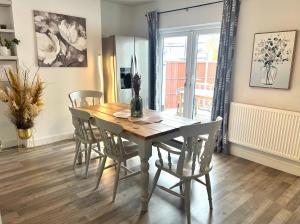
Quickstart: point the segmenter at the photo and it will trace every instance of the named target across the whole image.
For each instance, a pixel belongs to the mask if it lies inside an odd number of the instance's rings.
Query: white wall
[[[300,102],[299,98],[300,88],[300,54],[299,47],[300,37],[299,32],[296,41],[296,47],[293,70],[291,78],[290,90],[283,90],[269,89],[249,87],[249,83],[251,66],[251,61],[254,37],[254,33],[274,31],[295,30],[300,30],[300,18],[299,14],[300,4],[300,0],[289,0],[285,1],[279,0],[243,0],[241,5],[235,58],[235,66],[233,76],[233,101],[243,103],[295,111],[300,111]]]
[[[187,1],[177,0],[161,0],[151,3],[135,5],[129,5],[119,4],[102,0],[101,8],[102,22],[102,36],[105,37],[116,34],[116,35],[135,36],[147,38],[148,34],[148,28],[147,21],[145,17],[146,12],[154,10],[162,11],[197,5],[215,1],[213,0],[191,0]],[[209,23],[220,22],[222,15],[222,4],[218,4],[192,9],[188,11],[181,11],[160,15],[160,28],[167,28],[179,26],[189,26]]]
[[[273,31],[296,30],[300,31],[300,18],[299,14],[300,0],[289,0],[285,1],[279,0],[242,0],[238,29],[233,77],[232,100],[236,102],[294,111],[300,111],[300,54],[299,47],[300,37],[299,32],[296,41],[296,47],[293,72],[292,71],[290,90],[284,90],[269,89],[249,87],[249,83],[251,67],[251,63],[254,35],[256,33]],[[233,144],[231,146],[231,153],[263,164],[269,166],[299,175],[300,171],[300,163],[287,161],[278,157],[260,153],[256,150]]]
[[[189,26],[203,24],[219,22],[221,21],[222,15],[223,3],[217,4],[190,9],[187,11],[184,10],[160,15],[160,28],[166,28],[182,26]],[[211,0],[191,0],[187,1],[177,0],[160,0],[153,3],[148,4],[138,5],[134,7],[134,14],[135,18],[133,22],[134,30],[134,35],[142,37],[148,37],[148,28],[147,21],[145,17],[146,13],[154,10],[163,11],[175,9],[202,4],[215,1]]]
[[[86,18],[87,27],[88,51],[88,67],[84,68],[40,68],[41,79],[46,83],[46,87],[44,95],[45,106],[43,111],[36,122],[34,135],[36,144],[40,144],[49,142],[72,136],[73,129],[70,114],[68,110],[69,101],[68,96],[69,92],[80,89],[99,89],[99,79],[97,57],[98,53],[101,52],[101,28],[100,5],[100,0],[89,0],[88,3],[83,0],[42,0],[13,0],[13,9],[16,37],[22,41],[18,48],[19,62],[34,69],[37,64],[36,58],[35,41],[33,18],[33,10],[38,10],[54,12]],[[3,114],[4,107],[1,105],[0,126],[0,138],[5,146],[15,143],[16,136],[14,127]]]
[[[133,7],[128,5],[113,3],[115,2],[107,2],[109,1],[102,0],[101,3],[102,31],[102,37],[108,37],[112,35],[131,36],[133,35],[133,18],[134,14]]]

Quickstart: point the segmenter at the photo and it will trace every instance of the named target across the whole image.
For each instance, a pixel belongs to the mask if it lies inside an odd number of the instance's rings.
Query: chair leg
[[[85,163],[87,163],[88,152],[86,151],[84,151],[85,155]]]
[[[79,154],[78,155],[78,164],[82,164],[82,158],[81,145],[81,141],[78,141]]]
[[[212,200],[212,196],[211,185],[210,178],[209,174],[206,174],[205,176],[206,182],[206,186],[208,197],[210,209],[213,209]]]
[[[153,180],[153,185],[151,191],[149,195],[148,201],[150,201],[150,200],[155,189],[159,178],[160,177],[161,169],[158,169]]]
[[[97,142],[97,147],[99,152],[101,152],[101,147],[99,142]]]
[[[73,169],[75,169],[76,162],[79,154],[80,152],[80,144],[79,146],[80,142],[78,141],[76,141],[76,146],[75,155],[73,163]]]
[[[98,152],[99,156],[99,162],[100,164],[103,156],[101,149],[100,143],[98,142],[97,141],[97,146],[98,150],[99,154]]]
[[[117,161],[115,160],[112,161],[116,164],[114,167],[116,171],[117,169]]]
[[[104,170],[107,157],[105,156],[104,155],[103,159],[100,164],[99,168],[99,172],[97,182],[95,189],[95,190],[99,188],[100,183],[103,173]]]
[[[87,149],[87,144],[84,144],[85,152],[84,150],[85,156],[85,163],[87,163],[87,158],[88,154],[87,156],[88,152],[87,154],[88,147]]]
[[[125,159],[124,164],[124,166],[127,167],[127,161]],[[125,170],[125,175],[129,174],[128,173],[126,169]]]
[[[189,224],[191,223],[191,219],[190,204],[191,203],[190,200],[190,196],[191,184],[191,180],[189,180],[185,182],[184,193],[184,197],[185,197],[184,201],[185,203],[185,207],[187,218],[187,223]]]
[[[180,189],[180,193],[183,194],[183,185],[182,183],[179,187]]]
[[[87,152],[86,163],[86,165],[85,178],[89,177],[88,176],[88,172],[90,160],[92,148],[92,144],[90,144]]]
[[[115,201],[117,190],[119,181],[119,177],[121,165],[121,162],[118,162],[117,167],[116,173],[114,186],[113,193],[113,202]]]

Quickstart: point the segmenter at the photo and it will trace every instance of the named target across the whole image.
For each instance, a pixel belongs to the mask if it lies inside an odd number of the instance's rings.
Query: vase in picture
[[[133,78],[132,82],[132,86],[134,94],[134,95],[131,101],[131,117],[139,118],[143,116],[143,103],[142,99],[139,94],[140,90],[141,81],[141,77],[140,77],[137,72]]]
[[[276,80],[277,75],[278,71],[278,70],[275,66],[271,65],[266,65],[261,68],[262,72],[260,73],[262,74],[261,77],[261,83],[265,85],[273,85],[275,80]]]

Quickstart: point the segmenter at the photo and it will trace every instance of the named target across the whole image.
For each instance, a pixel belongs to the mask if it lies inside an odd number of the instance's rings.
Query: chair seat
[[[102,137],[101,139],[101,135],[100,132],[98,128],[92,128],[92,131],[96,140],[101,141]],[[90,138],[91,136],[91,131],[90,133]]]
[[[170,141],[172,146],[174,147],[176,144],[176,147],[181,147],[184,141],[184,138],[182,137],[179,137],[175,138],[171,140]],[[201,135],[200,137],[199,135],[199,140],[207,141],[208,139],[208,135]]]
[[[168,161],[168,158],[166,157],[164,158],[163,159],[163,163],[161,163],[159,159],[155,161],[155,163],[156,167],[166,172],[179,178],[183,178],[200,177],[208,173],[212,168],[212,166],[209,167],[202,171],[200,171],[200,166],[198,162],[195,163],[195,166],[194,173],[192,173],[192,168],[193,164],[192,162],[192,158],[186,158],[184,162],[182,173],[177,172],[177,170],[178,158],[172,158],[172,162],[171,166],[165,161]]]
[[[102,140],[100,132],[98,128],[93,128],[91,132],[91,130],[87,130],[88,139],[84,139],[80,136],[75,133],[75,137],[79,139],[82,143],[89,143],[93,144],[98,143]],[[95,138],[92,137],[92,131],[93,133]]]
[[[126,141],[127,140],[123,141],[123,143],[125,154],[125,159],[129,159],[134,157],[138,155],[139,153],[139,146],[136,144],[132,142]]]

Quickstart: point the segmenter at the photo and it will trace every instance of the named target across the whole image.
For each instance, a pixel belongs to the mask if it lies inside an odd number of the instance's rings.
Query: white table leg
[[[141,170],[141,185],[142,187],[141,198],[142,212],[146,212],[148,209],[149,188],[149,158],[151,157],[152,153],[152,142],[150,141],[145,141],[141,143],[143,144],[139,144],[141,148],[140,150]]]

